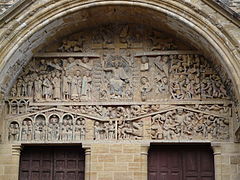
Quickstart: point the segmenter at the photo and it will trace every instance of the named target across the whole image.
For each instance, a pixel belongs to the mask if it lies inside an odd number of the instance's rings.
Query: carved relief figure
[[[44,99],[46,100],[50,100],[52,97],[52,84],[47,74],[45,74],[44,76],[43,74],[42,89],[42,94]],[[37,82],[35,83],[39,83],[41,82]],[[36,89],[35,90],[36,92]]]
[[[68,76],[65,70],[63,77],[62,76],[63,82],[63,88],[62,86],[63,90],[63,98],[64,100],[68,100],[71,99],[71,95],[72,83],[72,78],[69,74]]]
[[[140,70],[143,71],[148,71],[149,69],[149,60],[147,56],[142,56],[141,59],[141,63]]]
[[[38,101],[42,99],[42,80],[40,75],[39,77],[37,77],[36,81],[34,83],[35,91],[34,96],[36,101]]]
[[[97,121],[95,121],[94,128],[94,139],[97,140],[101,140],[103,136],[102,137],[103,131],[101,127],[100,128],[100,123]]]
[[[213,139],[220,139],[224,140],[229,138],[227,133],[228,129],[228,121],[224,118],[214,116],[201,113],[196,113],[179,108],[179,109],[166,112],[167,113],[158,114],[152,117],[151,130],[151,137],[154,139],[165,139],[169,140],[182,138],[183,139],[189,139],[198,138],[202,139],[206,138]]]
[[[80,96],[81,92],[81,87],[82,79],[80,75],[80,71],[76,71],[76,73],[73,77],[72,79],[71,96],[72,100],[78,100]]]
[[[76,120],[75,131],[75,140],[85,140],[86,132],[85,123],[85,119],[83,118],[79,119]]]
[[[38,116],[35,121],[34,128],[34,140],[39,141],[41,141],[45,140],[46,136],[45,138],[46,132],[46,126],[45,117],[43,116]]]
[[[61,76],[59,71],[56,71],[58,72],[52,74],[52,79],[53,77],[52,81],[53,85],[53,99],[56,100],[60,100],[61,98]]]
[[[13,122],[9,125],[8,134],[9,132],[8,137],[9,141],[17,141],[19,140],[20,130],[19,124],[17,122]]]
[[[51,115],[50,119],[49,117],[48,133],[48,140],[53,141],[59,140],[60,138],[60,132],[59,117],[56,115]]]
[[[113,61],[111,66],[103,69],[106,72],[110,72],[109,84],[110,94],[112,98],[124,97],[123,96],[124,87],[125,87],[128,82],[129,84],[129,78],[127,73],[123,67],[123,62],[121,62],[122,57],[114,57],[115,60]]]
[[[141,121],[132,122],[126,121],[127,122],[123,121],[120,121],[118,124],[118,139],[120,139],[124,140],[129,139],[129,140],[133,139],[137,140],[142,139],[143,135],[143,122]]]
[[[32,121],[28,119],[24,119],[26,120],[23,120],[22,124],[21,135],[21,140],[24,141],[31,141],[32,139],[32,134],[33,136],[32,131],[33,133]]]
[[[91,75],[89,71],[88,72],[87,70],[86,75],[83,76],[82,81],[82,88],[81,95],[82,95],[84,99],[89,99],[91,94],[91,86],[92,80]]]
[[[152,88],[147,77],[141,77],[141,97],[143,101],[146,101],[147,99],[147,95],[152,89]]]

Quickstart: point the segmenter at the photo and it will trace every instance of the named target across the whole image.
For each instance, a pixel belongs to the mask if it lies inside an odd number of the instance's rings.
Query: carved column
[[[91,178],[91,145],[89,144],[83,144],[82,146],[85,150],[85,180],[90,180]]]
[[[215,176],[215,180],[221,180],[222,178],[222,164],[221,149],[221,145],[217,143],[213,143],[211,144],[213,151],[214,156],[214,160]]]
[[[17,178],[19,174],[20,161],[20,157],[22,148],[21,144],[14,144],[16,145],[12,145],[12,164],[14,164],[15,168],[14,166],[15,174],[16,180],[19,178]]]
[[[142,144],[141,147],[141,163],[142,179],[140,180],[147,180],[148,172],[148,160],[147,162],[148,158],[148,151],[150,147],[150,143],[145,143],[147,144]]]

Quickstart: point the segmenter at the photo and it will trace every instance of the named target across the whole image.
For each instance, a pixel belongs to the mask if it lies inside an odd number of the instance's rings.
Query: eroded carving
[[[167,140],[176,139],[212,139],[225,140],[229,138],[229,120],[225,118],[207,114],[199,113],[179,108],[179,109],[174,110],[152,116],[151,127],[151,135],[152,139],[163,139]]]
[[[8,123],[8,141],[22,141],[32,142],[45,141],[52,142],[59,141],[64,142],[81,141],[88,137],[92,140],[144,140],[144,132],[150,131],[151,139],[157,140],[196,139],[204,139],[225,140],[229,139],[228,120],[232,115],[230,97],[231,91],[229,87],[224,87],[231,84],[225,73],[221,73],[223,67],[210,64],[208,60],[194,51],[184,51],[192,48],[178,42],[162,32],[153,29],[131,24],[110,24],[91,30],[84,30],[65,39],[54,46],[45,48],[46,52],[55,52],[40,54],[33,58],[25,68],[12,87],[10,97],[6,100],[9,117],[16,118]],[[23,63],[12,66],[12,70],[16,71],[22,67]],[[87,131],[86,126],[91,121],[92,130]],[[144,123],[149,123],[150,129],[145,129]],[[51,107],[57,107],[63,110],[52,110]],[[146,117],[150,118],[149,122],[142,121]],[[11,71],[8,76],[13,76]]]
[[[8,129],[8,140],[11,141],[18,141],[20,136],[20,128],[18,123],[16,122],[11,122]]]

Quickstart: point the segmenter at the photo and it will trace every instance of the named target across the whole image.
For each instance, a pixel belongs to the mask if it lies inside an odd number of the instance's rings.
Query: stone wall
[[[15,146],[15,149],[12,145],[8,145],[4,144],[5,145],[0,144],[0,180],[14,180],[18,179],[19,162],[20,152],[20,146]]]
[[[105,143],[107,144],[92,144],[90,148],[90,158],[89,167],[91,172],[88,174],[92,180],[134,180],[138,179],[140,180],[147,179],[147,156],[148,146],[143,145],[139,144],[118,144],[112,143],[114,144]]]

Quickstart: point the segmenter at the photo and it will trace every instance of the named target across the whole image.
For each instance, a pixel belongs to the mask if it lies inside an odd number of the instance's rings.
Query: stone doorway
[[[214,168],[213,153],[211,147],[207,145],[160,145],[158,146],[151,146],[149,151],[148,164],[148,179],[151,180],[214,180]]]
[[[39,146],[39,147],[33,146],[35,147],[25,147],[22,152],[20,160],[20,168],[19,179],[22,180],[84,180],[84,163],[85,159],[84,150],[80,147],[74,146],[69,146],[65,147],[61,146],[51,147],[43,147]]]

